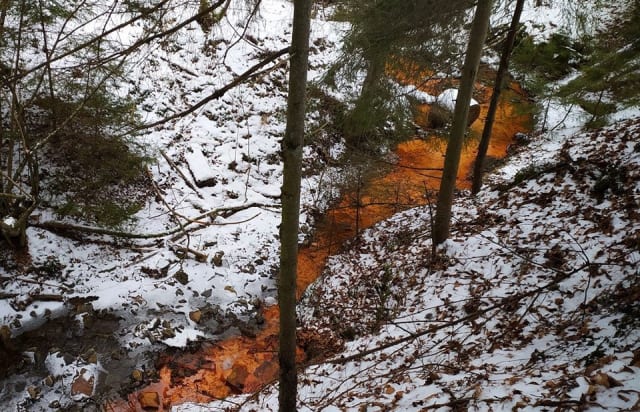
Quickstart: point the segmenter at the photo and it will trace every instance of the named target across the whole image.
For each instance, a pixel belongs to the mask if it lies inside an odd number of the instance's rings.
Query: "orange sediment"
[[[143,410],[146,395],[160,404],[155,410],[166,410],[170,405],[187,402],[205,402],[225,397],[233,393],[251,393],[277,378],[278,317],[279,311],[277,305],[264,309],[264,326],[255,337],[237,336],[215,343],[205,343],[195,354],[185,353],[175,356],[166,355],[161,359],[160,380],[131,395],[125,405],[112,405],[106,410]],[[437,191],[447,143],[437,138],[421,139],[416,138],[399,144],[396,149],[397,161],[384,176],[373,178],[360,189],[357,200],[354,193],[346,194],[338,205],[327,213],[318,227],[312,244],[300,250],[298,258],[298,297],[319,276],[329,256],[337,252],[341,245],[356,234],[356,229],[364,229],[407,207],[427,204],[427,191]],[[504,157],[515,133],[528,131],[531,120],[530,115],[519,112],[518,107],[527,98],[515,83],[504,91],[494,124],[491,142],[487,155],[496,158]],[[486,115],[491,89],[478,85],[475,98],[481,103],[481,116],[470,126],[471,142],[464,147],[458,175],[458,187],[470,188],[469,174],[472,169],[478,142]],[[299,349],[299,358],[303,360],[304,353]]]

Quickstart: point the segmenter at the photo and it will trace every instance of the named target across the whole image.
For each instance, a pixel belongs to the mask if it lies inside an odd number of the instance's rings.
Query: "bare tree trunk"
[[[467,125],[467,120],[472,92],[488,28],[492,5],[492,0],[478,1],[473,21],[462,74],[460,87],[457,97],[452,128],[447,148],[443,173],[438,197],[436,215],[432,231],[433,244],[439,244],[445,241],[449,236],[452,204],[464,136]]]
[[[296,352],[296,286],[301,175],[302,153],[304,137],[305,104],[309,46],[311,0],[294,0],[293,28],[291,50],[291,61],[287,107],[287,122],[283,144],[284,164],[282,194],[282,221],[280,229],[281,252],[278,288],[278,298],[280,307],[279,358],[280,373],[279,378],[279,412],[296,411],[297,389]]]
[[[480,141],[474,166],[472,188],[472,194],[475,195],[480,191],[482,185],[483,169],[484,163],[490,140],[496,112],[503,85],[504,79],[508,71],[509,64],[524,4],[525,0],[517,0],[514,12],[504,45],[494,85],[492,96],[484,126],[483,133]]]

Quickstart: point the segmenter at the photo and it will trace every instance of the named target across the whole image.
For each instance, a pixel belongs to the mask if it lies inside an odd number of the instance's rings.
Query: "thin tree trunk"
[[[48,83],[49,93],[51,101],[49,106],[51,111],[52,124],[51,125],[54,130],[57,128],[57,112],[56,107],[54,86],[53,79],[52,69],[51,64],[47,64],[45,67]],[[48,37],[44,20],[44,15],[43,11],[42,0],[40,0],[38,6],[39,4],[39,16],[41,27],[43,42],[45,56],[46,62],[48,62],[53,51],[49,49],[48,41]]]
[[[472,188],[472,194],[475,195],[480,191],[482,185],[483,169],[484,163],[490,140],[496,113],[503,85],[504,79],[508,71],[509,64],[525,0],[517,0],[514,12],[502,52],[498,70],[496,76],[493,92],[484,126],[483,133],[480,141],[474,166]]]
[[[294,0],[293,28],[291,50],[291,65],[289,79],[289,89],[287,105],[287,122],[283,144],[283,154],[284,162],[282,196],[282,221],[280,229],[281,254],[280,261],[280,271],[278,283],[278,298],[280,307],[279,360],[280,373],[279,378],[279,411],[286,412],[296,411],[297,389],[296,352],[296,287],[299,219],[302,152],[304,137],[305,106],[309,45],[311,0]]]
[[[439,244],[445,241],[449,236],[452,204],[464,136],[467,125],[467,120],[473,88],[489,24],[491,14],[492,0],[478,1],[476,8],[471,30],[464,64],[462,72],[461,83],[457,97],[452,128],[447,148],[442,179],[438,196],[436,216],[432,230],[433,244]]]

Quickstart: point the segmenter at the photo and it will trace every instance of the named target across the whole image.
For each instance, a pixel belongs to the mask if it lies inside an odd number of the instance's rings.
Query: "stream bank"
[[[345,194],[321,219],[310,244],[300,250],[298,260],[298,297],[320,275],[328,257],[339,250],[348,240],[356,237],[360,231],[402,210],[430,202],[439,185],[439,170],[443,166],[446,143],[436,135],[431,134],[426,138],[419,137],[397,144],[394,162],[383,159],[368,159],[371,167],[389,171],[358,183],[355,192]],[[278,307],[259,308],[258,318],[264,322],[257,334],[245,333],[212,343],[202,343],[198,349],[172,354],[161,354],[157,363],[158,380],[129,395],[127,401],[110,405],[115,410],[166,410],[172,405],[187,402],[203,403],[238,393],[252,393],[277,378]],[[505,156],[516,134],[530,131],[532,121],[529,107],[529,99],[515,82],[502,95],[501,109],[497,112],[491,144],[488,153],[489,158],[499,159]],[[482,131],[491,91],[490,85],[478,84],[475,98],[480,102],[481,110],[479,119],[470,126],[469,143],[464,147],[458,179],[458,187],[462,189],[470,187],[469,175],[475,156],[477,142]],[[327,342],[318,344],[324,337],[300,330],[301,342],[297,355],[302,363],[308,356],[318,356],[318,346],[328,347]],[[427,111],[429,107],[423,106],[418,110]]]

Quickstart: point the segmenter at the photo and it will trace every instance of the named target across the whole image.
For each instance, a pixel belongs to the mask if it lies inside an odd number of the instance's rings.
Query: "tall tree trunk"
[[[278,298],[280,307],[279,358],[280,375],[279,412],[296,411],[297,388],[296,357],[296,285],[301,174],[302,152],[304,137],[305,103],[309,45],[311,0],[294,0],[294,8],[289,87],[287,106],[287,122],[283,144],[284,164],[282,194],[282,221],[280,229],[281,252],[278,288]]]
[[[478,1],[475,12],[466,53],[459,90],[457,97],[452,127],[446,153],[444,168],[437,203],[436,215],[432,230],[433,244],[439,244],[443,242],[449,237],[452,202],[465,131],[467,126],[467,120],[473,88],[490,20],[492,4],[492,0]]]
[[[483,169],[484,163],[490,140],[494,121],[503,85],[504,79],[508,71],[509,64],[525,0],[517,0],[514,12],[504,45],[502,51],[498,71],[497,70],[492,96],[484,126],[483,133],[479,145],[473,171],[472,194],[475,195],[480,191],[482,185]]]

